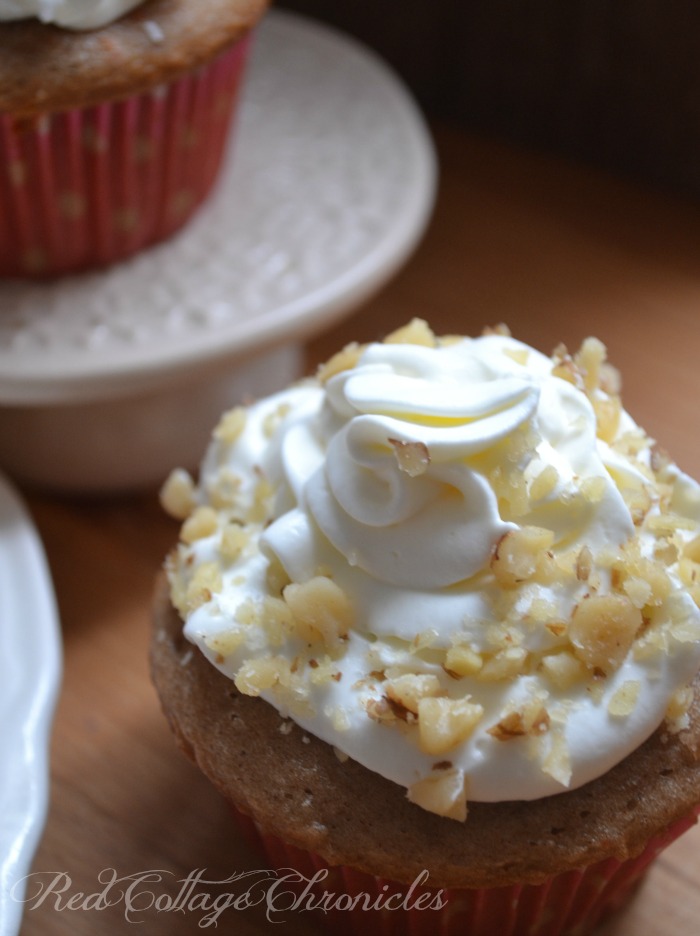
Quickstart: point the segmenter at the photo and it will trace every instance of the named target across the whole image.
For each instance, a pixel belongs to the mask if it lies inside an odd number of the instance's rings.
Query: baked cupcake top
[[[320,370],[318,377],[252,405],[227,412],[216,429],[196,490],[184,474],[175,472],[164,489],[164,504],[185,520],[180,544],[168,562],[172,601],[186,620],[185,634],[245,694],[261,696],[338,751],[406,788],[411,801],[441,815],[464,820],[469,799],[486,802],[536,799],[584,784],[602,775],[643,743],[666,716],[671,730],[683,729],[693,693],[686,687],[700,665],[700,586],[700,487],[676,467],[621,407],[617,374],[606,364],[603,344],[590,338],[573,358],[562,346],[548,358],[499,330],[476,339],[436,338],[424,323],[416,321],[379,344],[345,349]]]
[[[251,29],[263,13],[268,0],[144,0],[123,15],[101,27],[79,32],[42,22],[35,18],[0,22],[2,53],[0,57],[0,111],[19,117],[28,117],[101,103],[144,92],[208,62]],[[14,10],[19,6],[14,2],[5,9]],[[127,5],[130,0],[118,0]]]

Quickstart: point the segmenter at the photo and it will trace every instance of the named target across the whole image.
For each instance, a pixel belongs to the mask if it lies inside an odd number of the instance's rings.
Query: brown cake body
[[[332,747],[292,724],[288,733],[280,714],[262,699],[244,696],[183,637],[181,620],[170,604],[167,585],[163,578],[156,594],[155,624],[151,655],[153,676],[166,715],[182,748],[224,795],[263,829],[301,848],[318,853],[331,864],[342,864],[408,884],[425,868],[434,886],[476,888],[541,882],[557,874],[591,865],[608,857],[623,860],[640,852],[651,838],[691,812],[700,800],[700,678],[696,678],[696,699],[690,711],[690,728],[674,736],[662,725],[648,741],[606,775],[574,791],[530,802],[471,803],[466,824],[437,816],[407,801],[404,789],[350,760],[340,762]]]
[[[44,24],[35,19],[0,23],[0,112],[26,117],[88,106],[140,93],[171,80],[211,60],[221,51],[246,34],[257,21],[267,5],[267,0],[147,0],[120,19],[99,29],[79,32]],[[155,42],[148,23],[157,25],[158,38]]]

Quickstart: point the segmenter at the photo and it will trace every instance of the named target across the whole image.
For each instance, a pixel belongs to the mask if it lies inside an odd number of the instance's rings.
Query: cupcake
[[[272,868],[294,868],[299,892],[286,911],[316,908],[340,931],[495,934],[583,934],[626,901],[657,853],[694,822],[700,801],[700,681],[700,489],[627,414],[620,403],[619,380],[600,341],[588,338],[574,356],[561,346],[549,358],[497,329],[476,338],[436,338],[426,324],[417,320],[380,343],[346,348],[320,369],[316,378],[222,416],[196,484],[179,470],[163,486],[163,504],[184,522],[157,596],[151,666],[164,711],[181,746],[232,804],[242,831],[262,847]]]
[[[0,277],[51,276],[109,264],[170,236],[188,220],[210,191],[221,163],[253,28],[263,11],[267,0],[9,0],[0,0],[0,263]]]

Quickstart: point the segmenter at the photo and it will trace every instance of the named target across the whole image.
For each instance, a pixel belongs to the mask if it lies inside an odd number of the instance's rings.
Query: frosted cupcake
[[[180,472],[164,488],[165,505],[184,519],[180,544],[168,561],[170,596],[159,597],[153,655],[154,676],[168,718],[183,747],[239,811],[275,866],[292,865],[308,877],[320,868],[334,868],[321,889],[343,895],[333,924],[351,929],[383,924],[441,933],[583,933],[625,900],[656,853],[692,822],[700,799],[700,719],[691,685],[700,665],[700,487],[676,467],[621,407],[618,382],[600,342],[589,338],[573,358],[561,347],[549,358],[499,331],[474,339],[436,339],[425,323],[415,322],[380,344],[344,349],[310,381],[222,417],[196,487]],[[405,899],[401,913],[381,903],[392,888]]]
[[[182,226],[204,200],[215,180],[229,132],[252,31],[267,3],[262,0],[0,0],[0,276],[50,276],[114,262],[165,238]]]

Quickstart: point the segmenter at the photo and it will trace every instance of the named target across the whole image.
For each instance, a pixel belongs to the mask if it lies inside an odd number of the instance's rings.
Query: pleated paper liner
[[[186,223],[211,190],[217,176],[228,137],[250,42],[248,34],[207,65],[172,82],[127,99],[21,121],[0,112],[0,276],[38,278],[79,271],[116,262],[170,236]]]
[[[331,867],[319,855],[299,849],[260,831],[255,822],[233,807],[235,820],[247,842],[265,857],[269,867],[286,880],[271,892],[272,918],[300,921],[305,917],[343,936],[488,936],[587,936],[598,923],[623,907],[634,894],[653,860],[670,844],[696,822],[700,808],[648,842],[639,856],[622,861],[612,858],[557,875],[538,885],[529,884],[479,889],[439,889],[431,887],[429,876],[408,886],[343,866]]]

